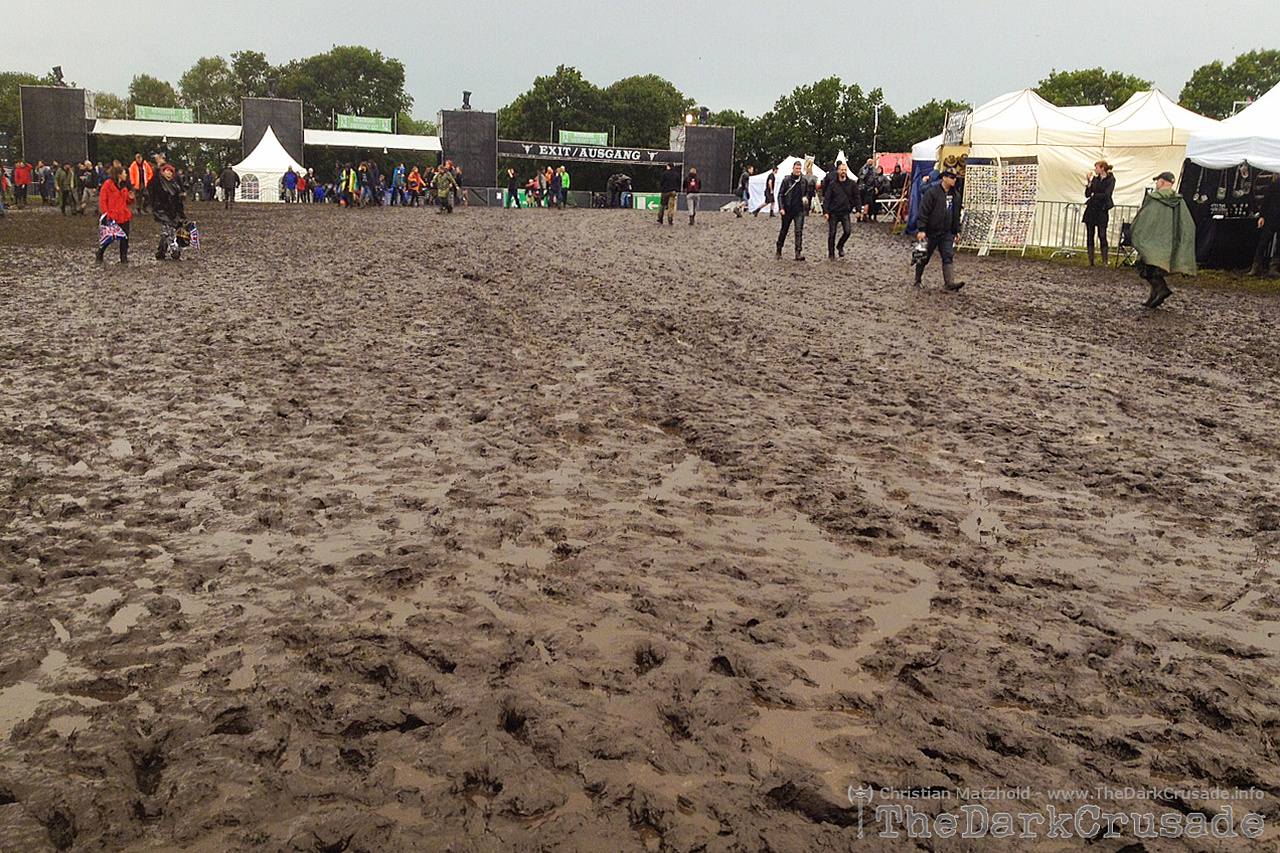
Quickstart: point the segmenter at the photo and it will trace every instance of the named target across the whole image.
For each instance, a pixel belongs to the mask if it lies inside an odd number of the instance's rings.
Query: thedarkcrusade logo
[[[1029,787],[1001,788],[879,788],[850,785],[847,799],[858,808],[858,838],[871,831],[882,838],[932,839],[937,838],[1055,839],[1172,838],[1259,838],[1265,830],[1265,816],[1224,804],[1215,813],[1170,811],[1158,814],[1146,808],[1123,809],[1109,790],[1052,792],[1041,799],[1067,801],[1096,797],[1106,801],[1107,808],[1093,803],[1061,808],[1050,801],[1043,809],[1017,811],[980,801],[1027,801],[1033,796]],[[1261,799],[1261,791],[1213,789],[1181,792],[1183,800],[1220,801],[1224,799]],[[954,799],[965,803],[954,809],[944,808],[934,814],[911,803],[946,802]],[[1126,800],[1157,800],[1161,792],[1153,791],[1151,797],[1127,796]]]

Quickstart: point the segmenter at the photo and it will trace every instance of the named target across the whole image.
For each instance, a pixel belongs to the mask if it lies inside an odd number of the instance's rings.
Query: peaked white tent
[[[1193,131],[1187,139],[1186,157],[1196,164],[1213,169],[1226,169],[1246,163],[1255,168],[1272,172],[1280,172],[1280,83],[1237,114],[1221,121],[1215,127]]]
[[[1098,123],[1109,115],[1110,111],[1103,104],[1077,106],[1057,107],[1060,111],[1072,117],[1091,123]]]
[[[811,156],[802,158],[788,156],[777,164],[775,194],[780,187],[783,179],[792,172],[793,164],[798,161],[802,164],[802,172],[807,174],[806,167],[812,163],[812,174],[819,183],[825,178],[826,172],[815,164]],[[754,210],[765,202],[764,194],[769,172],[763,172],[752,176],[749,180],[749,209]]]
[[[1178,175],[1181,171],[1189,135],[1194,131],[1214,128],[1220,123],[1179,106],[1159,90],[1134,93],[1126,103],[1097,123],[1104,133],[1101,157],[1112,165],[1116,183],[1113,199],[1119,205],[1139,205],[1154,176],[1165,171]]]
[[[1104,135],[1102,128],[1071,116],[1042,98],[1030,88],[1001,96],[975,108],[965,130],[965,142],[970,145],[968,160],[1001,160],[1035,157],[1038,165],[1036,201],[1078,202],[1082,200],[1083,176],[1098,158]]]
[[[241,181],[236,197],[238,201],[280,202],[279,182],[290,167],[296,172],[305,174],[305,169],[290,156],[280,143],[272,128],[268,126],[261,140],[255,148],[243,161],[233,166]]]

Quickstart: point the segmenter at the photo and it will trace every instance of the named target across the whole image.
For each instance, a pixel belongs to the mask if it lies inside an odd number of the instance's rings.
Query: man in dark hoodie
[[[177,241],[177,232],[185,220],[184,195],[181,185],[176,176],[176,168],[171,164],[165,162],[154,176],[148,188],[154,218],[161,223],[162,231],[156,251],[156,260],[164,260],[171,251],[173,261],[180,260],[181,250]]]

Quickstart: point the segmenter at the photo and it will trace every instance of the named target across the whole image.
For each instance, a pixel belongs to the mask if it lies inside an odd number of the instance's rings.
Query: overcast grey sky
[[[296,3],[232,0],[193,6],[166,6],[138,0],[118,0],[95,8],[94,18],[114,25],[88,27],[75,20],[30,17],[26,28],[10,13],[2,70],[42,74],[60,64],[67,80],[85,88],[124,96],[134,74],[149,74],[174,84],[202,56],[228,56],[237,50],[258,50],[274,65],[324,52],[336,45],[361,45],[404,62],[413,116],[434,121],[438,110],[459,107],[463,89],[471,90],[474,109],[499,110],[561,64],[574,66],[593,84],[604,87],[624,77],[654,73],[711,110],[736,109],[757,118],[795,88],[833,75],[868,90],[880,87],[892,108],[902,114],[935,97],[981,103],[1006,92],[1033,86],[1051,72],[1101,67],[1149,79],[1174,100],[1194,69],[1217,59],[1228,65],[1240,52],[1280,48],[1280,1],[1232,0],[1214,3],[1191,0],[1113,0],[1106,2],[959,0],[944,4],[781,3],[758,0],[719,3],[669,0],[558,0],[550,3],[492,0],[457,2],[314,0]],[[167,22],[169,36],[138,36],[137,21]],[[913,23],[909,8],[946,17],[945,25]]]

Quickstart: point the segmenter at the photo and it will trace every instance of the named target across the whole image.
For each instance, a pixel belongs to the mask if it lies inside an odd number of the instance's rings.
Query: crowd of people
[[[131,163],[28,163],[19,158],[10,171],[0,163],[0,216],[6,199],[18,210],[34,203],[35,194],[43,206],[57,206],[63,216],[83,215],[95,204],[100,215],[98,262],[111,242],[119,242],[121,262],[127,261],[129,224],[134,211],[151,212],[163,228],[155,257],[179,259],[182,247],[191,243],[193,224],[186,220],[184,200],[221,200],[230,207],[242,181],[230,163],[218,174],[208,165],[200,175],[166,162],[162,154],[149,161],[137,153]],[[821,215],[827,223],[827,258],[843,258],[852,220],[874,222],[881,198],[902,199],[910,174],[897,163],[889,175],[870,157],[855,178],[844,161],[819,182],[810,163],[795,160],[791,172],[779,181],[776,166],[765,179],[763,203],[749,208],[752,167],[740,174],[735,213],[759,215],[764,209],[781,218],[774,254],[780,259],[789,235],[794,239],[795,260],[803,261],[804,224],[809,214]],[[280,199],[287,203],[336,203],[345,207],[394,206],[434,206],[443,214],[466,202],[460,166],[447,159],[433,169],[399,164],[386,176],[374,160],[338,166],[331,182],[320,182],[311,168],[303,172],[288,168],[278,184]],[[1165,276],[1175,273],[1195,275],[1194,224],[1184,201],[1175,190],[1173,174],[1160,173],[1131,224],[1131,240],[1139,255],[1138,274],[1151,285],[1144,307],[1157,308],[1173,294]],[[950,168],[928,174],[915,213],[914,284],[922,286],[924,272],[934,255],[940,256],[944,291],[957,291],[965,285],[954,273],[955,243],[961,229],[961,177]],[[1116,181],[1109,163],[1099,160],[1085,177],[1084,221],[1089,265],[1100,249],[1102,263],[1107,265],[1109,213]],[[547,166],[523,182],[507,168],[506,207],[537,207],[565,209],[571,180],[566,167]],[[673,224],[679,192],[685,194],[690,227],[695,225],[703,182],[694,167],[684,174],[673,164],[667,164],[660,180],[659,224]],[[1251,274],[1276,276],[1280,270],[1280,182],[1273,182],[1257,223],[1261,236]],[[631,187],[613,176],[610,188],[611,203]]]

